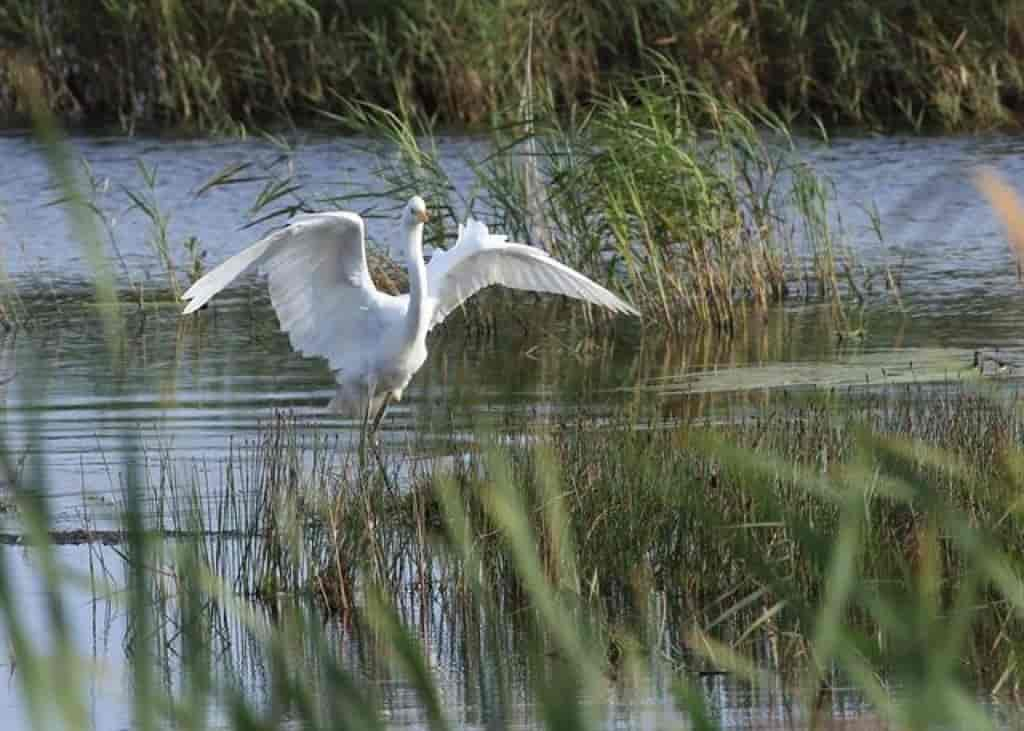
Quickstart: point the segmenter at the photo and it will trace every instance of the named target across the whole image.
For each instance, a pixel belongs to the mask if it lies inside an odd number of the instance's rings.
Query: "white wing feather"
[[[279,236],[283,231],[270,235],[227,260],[198,280],[181,297],[188,303],[182,314],[190,314],[198,310],[239,276],[256,264],[260,263],[275,244],[279,243]]]
[[[489,233],[485,224],[469,218],[465,226],[460,226],[456,245],[446,251],[436,252],[427,265],[428,288],[433,307],[429,328],[437,326],[464,301],[481,289],[493,285],[502,285],[510,288],[559,294],[591,302],[618,312],[640,315],[633,307],[605,288],[534,247],[506,242],[506,237]]]
[[[378,291],[373,284],[366,264],[363,221],[356,213],[332,212],[301,217],[226,261],[194,284],[183,296],[189,303],[183,313],[195,311],[245,271],[258,265],[267,276],[270,296],[283,331],[287,332],[293,348],[303,354],[326,358],[332,370],[350,373],[364,372],[374,344],[402,318],[407,308],[407,297],[394,297]]]

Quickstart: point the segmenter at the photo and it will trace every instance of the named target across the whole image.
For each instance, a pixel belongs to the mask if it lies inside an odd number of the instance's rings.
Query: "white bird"
[[[460,227],[456,245],[446,251],[437,251],[425,265],[422,250],[424,224],[429,218],[424,200],[415,195],[401,213],[401,230],[409,274],[409,294],[394,296],[376,290],[367,267],[363,218],[353,212],[339,211],[304,215],[222,263],[195,283],[182,296],[188,302],[183,314],[195,312],[246,270],[258,265],[268,277],[269,293],[283,331],[288,333],[293,348],[305,355],[325,358],[335,375],[337,390],[328,409],[373,421],[372,434],[391,400],[397,401],[427,357],[426,336],[466,299],[487,286],[498,284],[517,289],[561,294],[598,304],[617,312],[640,315],[633,307],[603,287],[536,248],[506,241],[506,237],[490,234],[483,223],[470,219]]]

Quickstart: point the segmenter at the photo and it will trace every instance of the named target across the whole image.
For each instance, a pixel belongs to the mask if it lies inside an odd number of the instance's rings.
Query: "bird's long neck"
[[[423,225],[418,224],[408,229],[407,253],[410,290],[409,294],[410,302],[407,314],[407,336],[410,342],[415,342],[426,337],[427,324],[427,278],[422,249]]]

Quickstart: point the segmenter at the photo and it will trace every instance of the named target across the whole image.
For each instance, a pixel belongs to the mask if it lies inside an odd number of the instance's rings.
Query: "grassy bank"
[[[73,4],[12,0],[0,7],[0,117],[10,124],[26,120],[27,102],[17,87],[31,69],[40,73],[49,106],[72,124],[223,131],[316,119],[317,110],[344,111],[346,102],[362,100],[460,125],[491,122],[518,108],[526,87],[563,114],[668,61],[683,76],[741,104],[768,108],[781,115],[832,127],[973,129],[1018,124],[1024,107],[1024,8],[1016,1],[880,3],[867,2],[809,3],[798,0],[619,3],[587,0],[495,3],[446,0],[383,3],[294,0],[212,4],[183,0],[88,0]]]

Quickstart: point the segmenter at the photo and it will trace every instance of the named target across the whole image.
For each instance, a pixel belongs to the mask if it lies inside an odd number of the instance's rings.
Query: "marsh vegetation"
[[[1020,53],[1024,16],[1018,3],[986,0],[966,4],[944,0],[908,3],[806,3],[799,0],[619,3],[587,0],[524,2],[336,2],[297,0],[213,4],[184,0],[154,4],[145,0],[90,0],[73,4],[10,0],[0,10],[0,117],[23,122],[28,118],[28,99],[17,90],[20,75],[39,73],[47,105],[73,124],[120,126],[122,130],[181,128],[228,132],[315,120],[321,111],[345,112],[352,101],[368,102],[454,125],[499,123],[517,110],[525,91],[560,111],[564,118],[621,87],[622,80],[649,74],[668,62],[686,79],[747,108],[762,108],[808,126],[959,130],[1013,126],[1019,124],[1024,74]]]
[[[683,5],[639,5],[631,24],[611,23],[612,6],[563,4],[559,24],[543,23],[554,5],[458,37],[450,31],[475,5],[358,6],[290,3],[215,6],[163,3],[156,14],[127,1],[90,8],[11,3],[0,15],[43,49],[9,62],[38,81],[32,113],[45,158],[45,211],[60,209],[72,243],[60,275],[26,266],[3,282],[5,334],[0,335],[0,479],[3,483],[0,614],[21,721],[36,728],[100,726],[99,682],[121,688],[119,724],[147,728],[383,728],[392,726],[598,728],[653,709],[659,726],[729,726],[718,683],[778,694],[767,719],[816,729],[845,712],[900,728],[996,726],[989,700],[1016,719],[1023,607],[1021,503],[1024,457],[1016,389],[1023,359],[1001,316],[1014,310],[1017,283],[1000,237],[959,291],[947,269],[884,246],[879,211],[865,203],[861,231],[836,214],[833,183],[806,160],[816,143],[793,139],[786,118],[831,113],[832,120],[962,125],[1006,123],[1015,100],[1000,92],[920,113],[917,98],[932,76],[902,86],[898,53],[925,53],[923,28],[941,38],[959,21],[969,28],[948,52],[1011,85],[1014,65],[970,34],[1014,31],[1015,15],[984,4],[934,17],[917,5],[892,16],[859,4],[805,11],[803,28],[777,23],[788,2],[731,6],[717,15]],[[515,239],[544,248],[638,304],[644,326],[628,333],[596,313],[549,304],[524,314],[520,298],[490,292],[438,333],[434,359],[383,434],[384,465],[357,459],[353,424],[317,415],[331,374],[291,354],[260,289],[244,287],[188,321],[178,319],[178,294],[216,259],[199,220],[230,209],[253,234],[298,212],[342,205],[380,221],[415,191],[438,212],[427,243],[448,246],[455,224],[471,211]],[[78,12],[92,11],[117,27],[118,92],[92,101],[126,129],[151,121],[220,130],[309,108],[339,127],[358,131],[359,172],[312,181],[292,138],[270,137],[254,156],[198,146],[204,175],[185,184],[142,154],[121,179],[78,160],[50,112],[71,109],[74,82],[49,66]],[[795,52],[772,63],[809,63],[805,80],[830,67],[852,32],[888,48],[886,83],[905,94],[879,98],[874,76],[859,95],[850,88],[872,56],[850,51],[846,75],[792,89],[758,89],[762,60],[709,51],[712,25],[786,29],[825,60]],[[377,86],[346,97],[334,76],[366,84],[324,44],[339,35],[367,49]],[[425,119],[435,111],[443,119],[504,121],[455,148]],[[739,366],[798,359],[841,374],[809,381]],[[943,330],[944,311],[929,309],[935,287],[974,309]],[[511,55],[480,71],[469,62],[480,32]],[[404,289],[400,272],[380,249],[371,258],[382,289]],[[625,79],[603,67],[615,50],[645,70]],[[668,19],[693,37],[649,38],[648,24]],[[508,88],[527,84],[530,109],[511,104]],[[995,336],[1004,347],[971,363],[970,354]],[[245,77],[218,76],[224,52]],[[577,68],[553,67],[571,44]],[[881,245],[882,258],[861,256],[866,240]],[[94,608],[85,633],[79,603]],[[121,649],[99,648],[104,631]],[[271,86],[259,69],[275,63]]]
[[[437,631],[479,632],[481,644],[461,648],[489,679],[480,687],[491,723],[503,726],[523,717],[508,693],[526,692],[533,700],[526,721],[552,727],[594,727],[605,714],[593,699],[643,697],[655,682],[674,688],[661,702],[662,719],[715,721],[706,682],[722,671],[757,686],[785,688],[793,724],[816,726],[832,716],[834,695],[854,686],[878,718],[911,729],[952,722],[973,727],[989,725],[976,693],[1014,694],[1018,687],[1021,421],[1016,411],[971,387],[850,392],[847,399],[795,399],[750,418],[651,424],[640,414],[598,419],[584,410],[535,424],[513,442],[483,427],[474,448],[454,459],[389,449],[385,475],[337,448],[337,437],[283,414],[267,425],[254,444],[219,464],[190,465],[157,454],[159,481],[125,481],[113,554],[110,533],[85,529],[83,539],[96,536],[87,573],[69,571],[54,553],[45,500],[15,483],[13,494],[21,528],[53,597],[47,625],[58,639],[69,632],[61,583],[84,581],[98,597],[117,590],[127,611],[135,721],[207,724],[209,712],[238,728],[271,727],[287,720],[312,728],[382,723],[375,689],[400,678],[416,696],[417,717],[442,728],[461,715],[442,694],[429,664]],[[17,677],[29,706],[40,717],[86,728],[79,695],[90,665],[67,676],[72,657],[53,658],[32,634],[5,577],[4,626],[18,654]],[[267,667],[274,676],[265,697],[239,692],[245,667]],[[55,662],[63,662],[62,693],[55,695]],[[362,649],[356,659],[341,652],[352,641]]]

